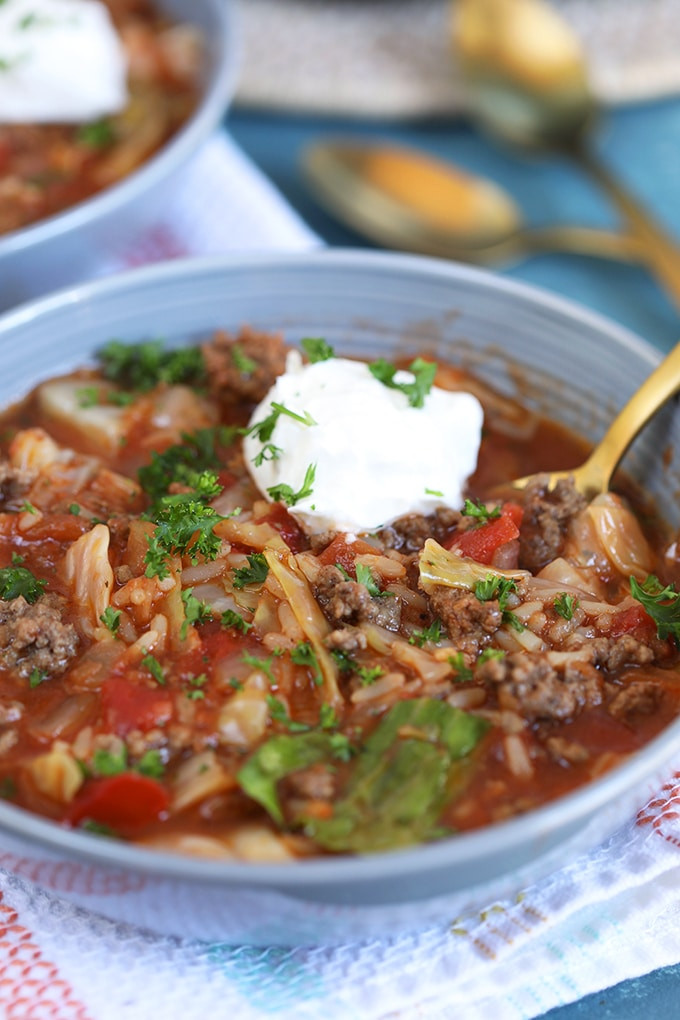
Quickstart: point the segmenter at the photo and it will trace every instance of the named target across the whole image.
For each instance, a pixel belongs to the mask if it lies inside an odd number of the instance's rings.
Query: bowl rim
[[[647,799],[652,796],[660,775],[670,769],[674,749],[680,745],[680,718],[675,719],[650,742],[598,779],[526,814],[435,842],[393,851],[354,856],[342,855],[304,859],[281,864],[209,859],[181,855],[105,839],[89,833],[68,829],[7,802],[0,802],[0,831],[99,865],[144,873],[148,876],[230,887],[270,889],[299,894],[302,888],[311,894],[322,887],[367,884],[386,877],[407,878],[427,869],[452,869],[476,859],[480,861],[496,853],[500,843],[506,851],[538,839],[553,829],[591,818],[608,804],[648,783]],[[61,310],[133,293],[155,285],[171,286],[177,279],[186,282],[243,271],[318,270],[332,272],[349,268],[363,275],[399,272],[413,278],[454,280],[511,296],[542,310],[606,334],[653,369],[661,358],[661,351],[618,323],[547,290],[483,269],[429,257],[358,249],[321,249],[300,253],[251,253],[164,261],[62,290],[26,303],[0,316],[0,346],[15,329],[22,329]]]
[[[174,168],[183,165],[199,148],[201,144],[219,124],[226,111],[236,86],[242,50],[242,45],[237,28],[238,18],[234,0],[200,0],[206,10],[210,10],[216,19],[222,44],[216,52],[217,58],[211,74],[209,85],[189,119],[159,150],[137,168],[113,185],[76,204],[27,226],[0,236],[0,260],[48,242],[107,218],[139,195],[149,191],[167,179]],[[190,22],[189,14],[183,16]]]

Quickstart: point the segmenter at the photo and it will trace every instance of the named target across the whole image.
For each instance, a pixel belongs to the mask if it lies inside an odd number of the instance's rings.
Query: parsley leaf
[[[483,502],[475,501],[466,498],[462,512],[464,516],[470,517],[475,521],[477,526],[480,526],[487,523],[491,520],[501,517],[501,507],[498,505],[489,510]]]
[[[112,145],[115,140],[115,133],[111,124],[107,119],[101,119],[100,120],[84,124],[79,128],[76,135],[77,141],[91,148],[100,149]]]
[[[121,615],[121,611],[117,610],[108,605],[101,615],[100,620],[109,631],[114,635],[118,631]]]
[[[235,569],[233,579],[233,587],[237,589],[241,589],[249,584],[262,584],[265,580],[269,571],[269,567],[264,553],[255,553],[247,556],[249,566]]]
[[[275,678],[272,669],[272,664],[275,656],[271,655],[265,659],[244,652],[241,658],[243,662],[264,673],[271,684],[275,684]]]
[[[282,701],[271,694],[267,694],[266,701],[269,711],[271,719],[286,727],[292,733],[300,733],[308,731],[310,728],[307,724],[301,723],[291,719]]]
[[[144,656],[141,660],[141,665],[149,671],[159,685],[163,686],[166,682],[163,669],[156,657],[149,653]]]
[[[465,664],[465,660],[462,652],[459,651],[448,657],[448,661],[454,672],[454,679],[458,682],[463,683],[471,681],[473,677],[473,672]]]
[[[398,370],[395,366],[384,359],[379,359],[368,366],[371,373],[377,380],[387,387],[401,391],[408,399],[410,406],[417,408],[423,407],[425,398],[430,391],[433,384],[437,369],[437,365],[418,357],[408,366],[408,370],[414,377],[413,382],[394,382]]]
[[[437,643],[440,640],[442,632],[442,621],[437,617],[427,628],[415,630],[409,639],[409,644],[415,644],[421,647],[427,642]]]
[[[120,751],[116,752],[100,748],[95,749],[92,761],[93,771],[100,776],[111,776],[119,774],[127,769],[127,750],[125,745],[121,745]]]
[[[272,500],[285,503],[288,506],[293,506],[305,498],[312,494],[316,471],[316,465],[310,464],[307,468],[301,488],[296,493],[289,484],[281,483],[267,488],[267,492]]]
[[[194,596],[192,588],[187,588],[181,592],[181,597],[184,604],[185,612],[185,619],[182,624],[180,630],[180,639],[184,640],[187,635],[189,626],[201,624],[212,618],[212,611],[209,605]]]
[[[355,672],[360,682],[361,686],[370,686],[384,674],[383,668],[379,666],[370,667],[356,666]]]
[[[636,600],[640,602],[644,609],[656,624],[658,638],[664,640],[671,636],[680,643],[680,593],[671,585],[664,587],[655,575],[649,575],[641,585],[632,575],[630,579],[631,593]]]
[[[504,650],[496,648],[485,648],[478,657],[478,664],[482,664],[487,661],[494,660],[499,660],[504,658],[506,654]]]
[[[148,548],[145,558],[147,577],[159,576],[161,579],[168,576],[167,557],[176,554],[188,556],[192,563],[196,563],[201,555],[207,560],[214,560],[219,553],[221,541],[213,530],[218,523],[225,519],[212,508],[193,498],[189,498],[182,502],[159,506],[152,515],[156,525],[154,533],[147,537]]]
[[[242,615],[234,610],[229,609],[222,612],[220,622],[223,627],[232,627],[242,633],[246,634],[253,624],[246,621]]]
[[[161,778],[164,774],[165,770],[165,766],[159,749],[149,749],[141,756],[134,770],[145,776],[157,779]]]
[[[252,375],[256,370],[258,366],[257,362],[247,356],[243,351],[239,344],[234,343],[231,348],[231,354],[233,363],[239,373],[243,375]]]
[[[355,569],[357,582],[364,585],[371,597],[391,597],[393,593],[381,590],[376,581],[369,567],[366,564],[356,563]]]
[[[205,382],[206,372],[201,348],[197,347],[166,349],[161,341],[153,340],[135,344],[127,344],[113,339],[97,353],[104,377],[134,391],[147,392],[160,383],[173,384],[199,384]]]
[[[300,642],[291,650],[291,660],[294,664],[307,666],[312,669],[313,673],[312,679],[314,684],[318,686],[323,685],[323,678],[317,656],[309,642]]]
[[[569,621],[573,618],[574,612],[579,605],[579,600],[572,595],[567,593],[562,593],[555,598],[553,605],[557,614]]]
[[[520,633],[525,629],[524,625],[515,614],[507,608],[509,595],[517,590],[516,582],[511,578],[507,578],[496,575],[489,574],[485,579],[477,581],[474,587],[474,594],[480,602],[496,599],[502,614],[502,621]]]
[[[34,603],[42,596],[47,582],[36,578],[28,569],[21,566],[13,566],[0,569],[0,599],[9,601],[23,596],[28,603]]]
[[[154,501],[167,494],[171,484],[176,483],[196,489],[197,477],[205,471],[218,469],[221,465],[220,451],[232,444],[238,430],[225,426],[219,426],[212,428],[204,428],[191,433],[182,433],[180,443],[172,445],[161,453],[152,452],[151,462],[139,469],[138,476],[141,486]]]
[[[311,364],[331,359],[335,357],[335,351],[323,338],[310,338],[301,339],[301,346]]]
[[[34,689],[47,679],[48,675],[47,671],[43,669],[39,669],[38,667],[34,667],[29,676],[29,688]]]

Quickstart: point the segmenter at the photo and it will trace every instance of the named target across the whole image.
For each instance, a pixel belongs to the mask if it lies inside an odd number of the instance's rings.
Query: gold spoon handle
[[[654,272],[680,307],[680,248],[644,208],[586,145],[577,143],[568,149],[570,154],[577,162],[601,187],[624,218],[628,227],[640,244],[639,255]]]
[[[644,248],[635,237],[619,232],[563,223],[559,224],[527,228],[518,239],[517,247],[526,248],[526,253],[561,252],[628,262],[642,260],[644,256]]]
[[[625,453],[640,431],[669,398],[680,390],[680,344],[679,342],[650,375],[617,415],[587,460],[576,469],[551,472],[547,474],[547,484],[550,489],[560,480],[570,477],[574,480],[575,487],[588,499],[607,491],[613,474]],[[531,475],[511,481],[510,488],[523,489],[537,476]]]
[[[680,343],[678,343],[645,381],[611,423],[604,436],[585,463],[573,473],[578,489],[588,496],[607,491],[613,473],[632,442],[641,430],[666,401],[680,390]]]

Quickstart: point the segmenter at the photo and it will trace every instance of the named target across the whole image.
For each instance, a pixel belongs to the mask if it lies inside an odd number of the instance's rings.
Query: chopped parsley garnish
[[[310,338],[301,339],[301,346],[310,363],[315,363],[331,359],[335,357],[335,351],[323,338]]]
[[[159,685],[165,685],[166,682],[164,672],[160,662],[150,653],[144,656],[141,660],[141,665],[149,671]]]
[[[140,392],[147,392],[160,383],[198,385],[205,381],[206,373],[202,350],[198,347],[167,349],[161,341],[153,340],[135,344],[126,344],[113,339],[97,353],[105,378],[129,389]]]
[[[213,533],[215,526],[225,519],[211,507],[194,498],[188,498],[184,501],[167,505],[161,504],[155,511],[152,518],[156,525],[154,533],[147,537],[148,549],[145,558],[147,577],[157,576],[162,579],[168,575],[167,557],[173,555],[188,556],[191,562],[195,564],[200,556],[210,561],[216,559],[221,546],[221,539]]]
[[[235,569],[233,579],[233,587],[237,589],[241,589],[250,584],[262,584],[268,576],[269,568],[265,555],[262,553],[255,553],[247,556],[249,566]]]
[[[269,711],[271,719],[286,727],[292,733],[299,733],[308,731],[310,728],[307,724],[301,723],[291,719],[282,701],[271,694],[267,694],[266,701]]]
[[[425,398],[429,393],[433,384],[437,369],[437,365],[418,357],[408,366],[408,370],[414,377],[413,382],[396,382],[395,377],[398,371],[397,367],[383,359],[379,359],[368,366],[371,373],[377,380],[387,387],[401,391],[408,399],[410,406],[420,408],[424,406]]]
[[[436,618],[426,629],[415,630],[409,639],[409,644],[415,644],[421,647],[427,642],[435,643],[440,640],[442,632],[442,624],[440,619]]]
[[[356,578],[357,582],[365,586],[368,592],[371,597],[383,597],[392,596],[391,592],[381,590],[376,581],[369,567],[366,564],[356,563]]]
[[[426,495],[430,495],[439,498],[443,498],[444,494],[441,490],[437,490],[426,487],[424,491]]]
[[[327,703],[321,703],[319,715],[319,724],[321,728],[327,730],[336,728],[339,724],[337,714],[333,706]]]
[[[348,652],[338,649],[331,649],[330,654],[337,665],[341,673],[346,673],[355,672],[358,667],[354,659],[350,656]]]
[[[160,750],[156,749],[150,749],[145,752],[139,760],[135,767],[135,771],[151,778],[159,779],[164,775],[165,767]]]
[[[282,502],[288,506],[292,506],[311,495],[313,491],[313,486],[315,479],[316,469],[316,465],[310,464],[307,468],[301,488],[295,492],[289,484],[281,483],[267,488],[267,492],[274,501]]]
[[[220,622],[223,627],[231,627],[245,634],[254,624],[247,622],[241,614],[233,610],[227,609],[221,615]]]
[[[448,657],[448,661],[454,672],[454,677],[456,681],[462,683],[471,681],[473,677],[473,673],[471,669],[466,666],[464,657],[462,652],[459,651]]]
[[[664,587],[655,575],[649,575],[641,585],[632,575],[630,578],[631,594],[643,607],[645,611],[656,624],[658,638],[662,640],[673,637],[676,642],[680,642],[680,595],[671,584]]]
[[[565,592],[556,597],[553,604],[556,613],[569,622],[573,617],[575,609],[580,605],[579,600],[572,595]]]
[[[271,655],[265,659],[244,652],[241,658],[244,663],[264,673],[271,684],[275,684],[275,678],[272,669],[272,664],[275,656]]]
[[[184,640],[187,635],[189,626],[194,626],[207,622],[212,616],[212,611],[209,605],[194,596],[192,588],[188,588],[182,591],[181,596],[185,610],[185,619],[182,624],[180,630],[180,639]]]
[[[201,700],[205,698],[205,693],[202,688],[207,684],[208,680],[207,674],[204,673],[190,677],[188,682],[191,689],[185,693],[189,700]]]
[[[81,511],[80,505],[76,503],[71,503],[68,508],[70,513],[75,516],[80,515]]]
[[[35,516],[38,512],[36,508],[33,504],[28,501],[24,501],[21,507],[22,511],[29,513]]]
[[[10,800],[14,798],[18,791],[15,780],[10,776],[5,776],[0,782],[0,799]]]
[[[313,683],[318,686],[323,685],[323,677],[317,657],[310,643],[308,642],[300,642],[291,650],[291,659],[294,664],[306,666],[310,668],[313,672]]]
[[[48,678],[48,671],[34,667],[29,675],[29,686],[32,690],[43,683]]]
[[[99,748],[94,751],[92,762],[92,766],[95,773],[100,776],[111,776],[119,774],[127,770],[127,750],[124,744],[118,752]]]
[[[243,683],[235,677],[231,677],[229,681],[229,685],[236,691],[243,691],[244,687]]]
[[[298,422],[307,426],[313,426],[317,424],[313,417],[306,411],[302,414],[300,414],[291,410],[284,405],[277,402],[272,401],[271,406],[274,412],[278,415],[284,415]]]
[[[252,463],[257,467],[261,466],[263,462],[279,459],[281,453],[283,452],[281,448],[270,442],[266,442],[263,446],[259,453],[252,459]]]
[[[11,564],[14,566],[18,566],[24,563],[25,557],[19,554],[12,550],[11,557]]]
[[[239,430],[225,426],[218,426],[213,428],[204,428],[191,433],[182,433],[181,442],[171,446],[161,453],[152,453],[150,463],[139,469],[138,476],[141,485],[154,502],[166,495],[172,483],[183,485],[196,490],[198,477],[204,472],[217,470],[221,465],[220,450],[232,444]]]
[[[8,601],[23,596],[27,602],[33,604],[43,595],[46,585],[46,581],[38,579],[27,568],[19,566],[0,568],[0,599]]]
[[[98,406],[100,394],[98,386],[88,386],[77,389],[75,394],[80,408],[85,409]]]
[[[384,674],[383,668],[379,666],[371,667],[356,666],[354,670],[360,682],[361,686],[370,686]]]
[[[115,134],[110,122],[106,119],[102,119],[97,121],[82,125],[77,132],[77,140],[82,143],[90,147],[99,149],[111,145],[115,140]]]
[[[482,502],[465,499],[464,506],[462,511],[463,515],[469,517],[474,520],[476,525],[480,526],[487,523],[491,520],[501,517],[501,507],[498,505],[489,510]]]
[[[499,607],[503,610],[507,607],[508,598],[511,593],[516,592],[517,588],[516,582],[511,578],[507,578],[496,575],[490,574],[482,580],[477,581],[474,587],[474,594],[480,602],[489,601],[493,599],[497,599],[499,603]]]
[[[104,625],[112,634],[116,634],[120,625],[121,611],[117,610],[108,605],[100,617],[100,620]]]
[[[477,661],[479,665],[491,660],[499,660],[504,658],[506,653],[503,649],[491,648],[485,648],[481,653]]]
[[[238,372],[244,375],[252,375],[258,367],[257,362],[247,356],[238,344],[234,343],[231,349],[232,360]]]

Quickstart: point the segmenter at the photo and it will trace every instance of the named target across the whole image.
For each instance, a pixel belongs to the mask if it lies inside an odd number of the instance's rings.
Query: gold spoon
[[[633,260],[638,254],[636,242],[624,234],[565,224],[531,229],[524,226],[518,206],[504,190],[490,180],[464,173],[455,167],[406,147],[357,141],[336,140],[317,143],[303,153],[303,167],[318,199],[343,221],[380,245],[486,265],[548,251],[563,251],[614,259]]]
[[[453,37],[466,87],[469,110],[491,133],[518,144],[553,150],[572,159],[597,182],[619,211],[634,237],[640,242],[642,257],[680,305],[680,248],[592,152],[586,140],[596,110],[588,86],[586,66],[579,41],[557,13],[541,0],[456,0]]]
[[[583,465],[574,469],[541,473],[541,477],[547,479],[547,488],[552,489],[559,480],[571,477],[577,489],[589,500],[607,491],[614,472],[628,448],[641,430],[666,401],[680,390],[680,342],[668,354],[628,401],[609,426],[605,434]],[[522,489],[538,475],[532,475],[510,481],[504,488]]]

